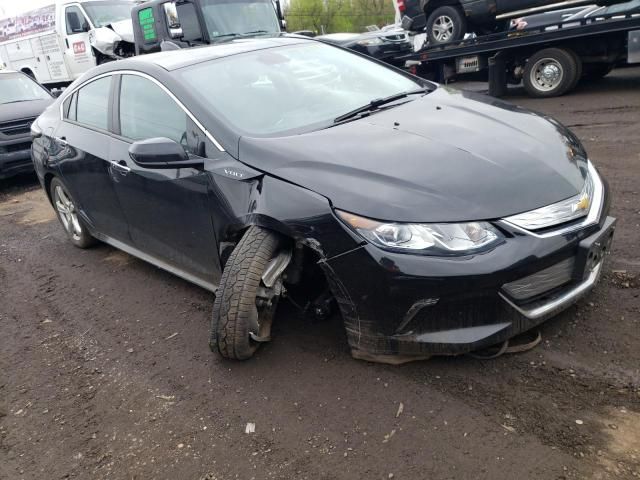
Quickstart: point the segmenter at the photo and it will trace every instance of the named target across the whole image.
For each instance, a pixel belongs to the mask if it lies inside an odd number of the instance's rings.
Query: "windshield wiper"
[[[238,33],[228,33],[226,34],[217,35],[210,37],[213,39],[229,37],[239,37],[242,35]]]
[[[382,106],[407,97],[410,95],[426,94],[432,91],[427,87],[420,89],[411,91],[401,92],[387,97],[375,99],[363,106],[355,109],[337,117],[334,119],[334,123],[338,123],[358,116],[364,113],[371,112],[377,110]]]
[[[265,30],[257,30],[253,31],[245,32],[241,35],[246,36],[246,35],[261,34],[272,33]]]
[[[18,99],[20,100],[15,100],[6,102],[2,102],[2,104],[8,104],[13,103],[26,102],[31,100],[29,99]]]
[[[254,30],[256,31],[252,31],[241,33],[237,33],[235,32],[218,35],[212,36],[211,38],[213,39],[229,37],[244,37],[253,35],[258,34],[264,34],[271,33],[265,30]]]

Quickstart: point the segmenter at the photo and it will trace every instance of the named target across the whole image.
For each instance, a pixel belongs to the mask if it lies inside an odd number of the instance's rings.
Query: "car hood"
[[[132,43],[134,43],[134,36],[132,20],[129,19],[111,23],[109,27],[122,38],[122,40]]]
[[[48,99],[32,100],[12,103],[0,104],[0,123],[8,122],[21,119],[35,117],[39,116],[44,111],[46,107],[53,103],[54,99]]]
[[[583,186],[586,169],[586,156],[575,136],[556,121],[488,97],[441,87],[424,97],[361,119],[310,133],[280,138],[240,138],[239,159],[257,169],[307,188],[327,197],[335,207],[375,219],[410,222],[445,222],[494,219],[538,208],[577,194]]]

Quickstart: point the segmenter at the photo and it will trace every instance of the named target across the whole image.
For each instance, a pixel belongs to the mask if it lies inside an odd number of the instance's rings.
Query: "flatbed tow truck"
[[[489,94],[496,97],[504,96],[508,83],[523,83],[527,94],[536,97],[550,97],[562,95],[573,89],[582,77],[600,77],[605,75],[614,67],[621,64],[640,63],[640,16],[636,14],[618,14],[604,15],[520,30],[514,30],[475,37],[425,48],[401,58],[412,73],[446,84],[453,79],[488,70]]]

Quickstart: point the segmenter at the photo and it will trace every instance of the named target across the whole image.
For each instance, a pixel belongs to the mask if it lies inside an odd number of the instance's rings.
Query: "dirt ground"
[[[555,116],[576,132],[613,188],[612,214],[619,218],[619,227],[603,280],[591,296],[543,326],[543,344],[527,353],[482,362],[468,357],[434,359],[396,367],[365,363],[351,359],[339,317],[313,324],[285,303],[278,316],[274,340],[248,362],[229,362],[210,352],[207,344],[212,294],[104,245],[85,251],[74,248],[66,239],[34,178],[28,176],[0,183],[0,479],[6,479],[306,479],[597,479],[640,478],[640,69],[624,69],[559,99],[531,100],[516,90],[508,100]],[[255,433],[245,433],[247,423],[255,423]]]

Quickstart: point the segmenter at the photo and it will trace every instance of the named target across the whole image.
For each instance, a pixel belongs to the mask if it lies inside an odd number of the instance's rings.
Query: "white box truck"
[[[0,18],[0,63],[2,68],[24,72],[49,88],[65,86],[92,67],[103,62],[133,55],[135,51],[131,18],[131,9],[136,3],[130,0],[51,0],[55,3],[5,18]]]

